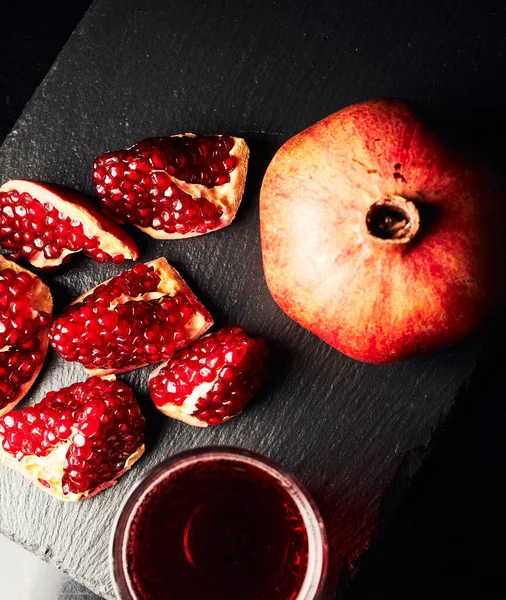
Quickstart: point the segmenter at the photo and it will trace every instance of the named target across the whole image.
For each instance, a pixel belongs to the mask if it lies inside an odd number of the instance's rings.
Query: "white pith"
[[[115,475],[114,479],[101,485],[94,489],[88,490],[82,493],[72,493],[64,494],[62,488],[63,469],[67,452],[72,442],[71,438],[55,447],[47,456],[39,457],[34,455],[24,456],[21,460],[17,460],[14,456],[5,451],[2,446],[3,437],[0,433],[0,463],[22,475],[38,488],[61,501],[75,502],[92,497],[104,489],[113,485],[144,453],[145,446],[141,445],[126,461],[123,470]],[[49,483],[50,488],[40,482],[39,478]]]
[[[190,395],[179,405],[169,402],[161,406],[155,405],[158,410],[167,416],[184,422],[190,425],[201,427],[207,427],[210,425],[194,415],[199,402],[213,387],[219,379],[219,371],[213,381],[208,382],[204,382],[195,387]],[[158,376],[161,370],[165,368],[170,360],[157,367],[150,375],[149,380]],[[222,423],[230,419],[236,415],[230,415],[223,418]]]
[[[50,489],[53,495],[63,500],[67,499],[62,490],[62,485],[63,467],[68,449],[71,444],[70,439],[65,442],[58,445],[47,455],[43,457],[39,457],[34,455],[28,455],[19,460],[14,456],[2,450],[0,452],[1,461],[6,466],[21,473],[31,481],[49,493]],[[49,488],[40,483],[39,479],[45,480],[50,484]]]

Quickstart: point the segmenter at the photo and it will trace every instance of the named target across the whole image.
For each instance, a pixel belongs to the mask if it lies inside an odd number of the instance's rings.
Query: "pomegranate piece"
[[[0,460],[5,466],[20,472],[37,486],[60,500],[77,501],[93,496],[116,482],[144,453],[143,435],[144,419],[130,388],[124,383],[111,378],[92,377],[86,381],[48,393],[43,400],[34,406],[14,411],[0,419]]]
[[[230,224],[236,215],[242,196],[246,178],[249,151],[244,139],[221,135],[197,135],[189,134],[149,138],[137,143],[128,149],[105,153],[96,159],[93,166],[93,183],[105,210],[116,222],[133,224],[154,238],[167,239],[196,236],[220,229]]]
[[[81,251],[99,263],[108,262],[121,263],[126,259],[138,259],[138,249],[130,237],[95,208],[82,195],[61,186],[18,180],[12,180],[0,187],[0,243],[13,259],[23,259],[40,268],[54,267],[69,260],[71,254]]]
[[[49,334],[51,346],[67,360],[80,362],[90,374],[105,374],[129,371],[150,364],[155,364],[168,359],[177,351],[202,335],[213,323],[211,316],[198,300],[178,273],[163,257],[145,264],[140,264],[94,288],[75,301],[54,322]]]
[[[267,370],[268,348],[263,338],[253,338],[247,335],[242,328],[235,326],[224,328],[199,340],[153,371],[148,381],[152,399],[159,410],[167,416],[201,427],[220,424],[240,414],[264,380]]]
[[[8,412],[22,399],[38,376],[46,355],[48,344],[48,332],[53,308],[51,294],[46,285],[36,276],[14,263],[0,256],[0,416]]]

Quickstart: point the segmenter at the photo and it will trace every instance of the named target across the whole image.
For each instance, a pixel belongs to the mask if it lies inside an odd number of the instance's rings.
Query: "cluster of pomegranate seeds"
[[[2,449],[21,461],[26,455],[46,456],[62,443],[70,442],[63,467],[62,484],[63,493],[83,493],[115,480],[125,467],[127,459],[142,446],[144,419],[130,388],[123,382],[92,377],[85,382],[75,384],[55,392],[49,392],[43,400],[35,406],[12,412],[0,419],[0,433],[3,437]]]
[[[217,425],[230,418],[239,414],[260,386],[266,375],[268,351],[264,338],[253,338],[247,335],[242,328],[236,326],[224,328],[197,341],[171,359],[148,383],[155,406],[162,407],[171,404],[185,408],[185,402],[189,400],[188,414],[209,425]],[[193,397],[194,391],[198,397]]]
[[[81,302],[71,305],[54,323],[50,333],[51,344],[66,360],[81,362],[86,368],[119,371],[167,360],[178,349],[185,345],[187,336],[186,329],[195,314],[195,307],[189,298],[177,291],[171,296],[159,294],[158,289],[161,279],[153,267],[141,263],[99,286]],[[149,298],[151,293],[162,297]]]
[[[50,322],[50,316],[46,313],[38,313],[33,310],[30,301],[31,292],[38,279],[26,271],[16,272],[12,269],[4,269],[0,274],[0,348],[14,345],[29,341],[42,329],[48,326]]]
[[[39,338],[35,338],[31,340],[18,345],[5,352],[0,352],[0,410],[18,398],[21,386],[30,381],[39,367],[44,362],[45,354],[41,347],[41,343]]]
[[[93,180],[96,192],[101,198],[104,208],[114,220],[163,231],[171,234],[204,233],[219,227],[223,209],[202,196],[195,197],[181,189],[173,178],[192,184],[198,184],[210,188],[228,183],[230,179],[230,173],[236,168],[236,159],[229,154],[235,143],[231,136],[182,136],[147,138],[128,149],[106,153],[97,158],[93,166]]]
[[[33,310],[30,299],[33,287],[38,284],[38,279],[26,271],[16,272],[12,269],[8,268],[0,271],[0,410],[18,397],[21,386],[31,380],[35,372],[44,360],[46,354],[42,351],[39,336],[50,325],[51,317],[48,313]]]
[[[56,209],[53,205],[47,202],[41,203],[27,192],[21,193],[15,190],[0,193],[0,243],[5,250],[9,251],[9,256],[14,259],[24,259],[30,261],[37,255],[42,252],[45,259],[58,259],[65,250],[73,252],[82,251],[97,262],[112,262],[120,264],[124,261],[124,256],[120,254],[113,257],[108,254],[99,247],[100,243],[98,237],[86,237],[81,221],[72,219]]]

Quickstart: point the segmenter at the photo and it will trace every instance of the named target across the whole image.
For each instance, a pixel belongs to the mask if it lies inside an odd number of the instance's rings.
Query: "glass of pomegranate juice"
[[[312,600],[318,597],[324,583],[328,551],[325,530],[318,510],[306,491],[293,477],[272,461],[256,453],[236,448],[217,447],[198,449],[180,454],[156,466],[136,485],[124,503],[115,524],[111,549],[112,576],[116,594],[119,600]]]

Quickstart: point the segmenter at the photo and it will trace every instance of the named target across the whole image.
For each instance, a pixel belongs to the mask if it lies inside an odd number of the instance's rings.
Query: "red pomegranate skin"
[[[335,348],[353,358],[372,363],[386,363],[402,360],[456,343],[475,331],[504,301],[505,232],[502,186],[494,173],[480,160],[473,160],[438,136],[411,105],[401,100],[374,100],[352,105],[324,119],[287,141],[273,158],[263,181],[260,199],[261,238],[264,270],[268,286],[276,302],[289,316]],[[374,236],[365,221],[371,205],[383,197],[409,201],[419,216],[419,229],[401,242]]]

